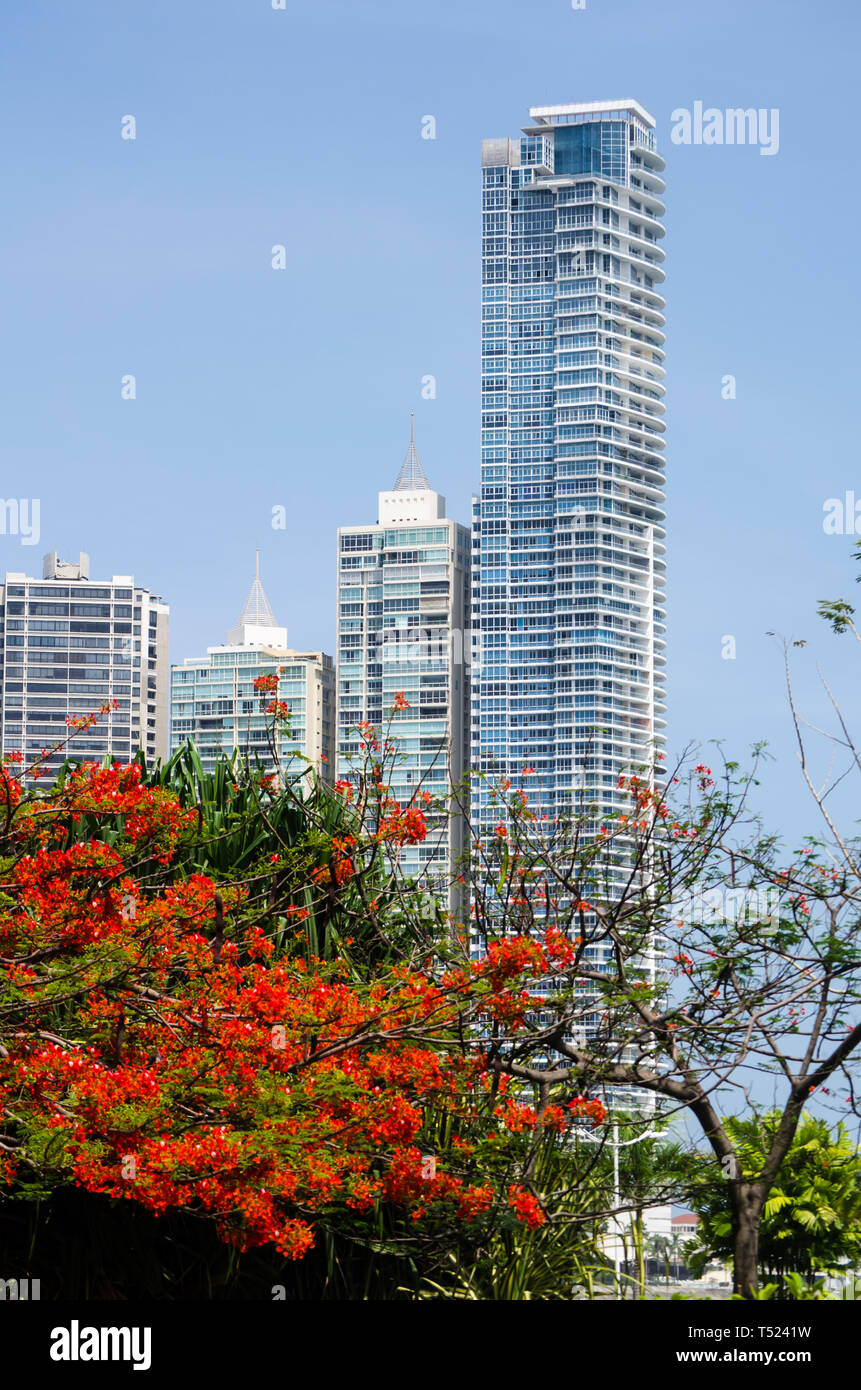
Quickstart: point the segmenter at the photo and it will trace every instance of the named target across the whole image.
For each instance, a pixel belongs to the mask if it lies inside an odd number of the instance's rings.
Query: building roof
[[[415,444],[415,414],[411,412],[411,435],[410,444],[392,491],[405,491],[430,490],[430,486],[423,469]]]
[[[530,107],[529,114],[534,120],[544,123],[562,120],[569,116],[595,114],[608,111],[624,111],[636,113],[651,129],[656,125],[655,119],[640,103],[632,99],[623,99],[616,101],[585,102],[539,107]]]
[[[695,1225],[699,1223],[699,1218],[696,1214],[688,1212],[675,1215],[671,1219],[671,1225]]]

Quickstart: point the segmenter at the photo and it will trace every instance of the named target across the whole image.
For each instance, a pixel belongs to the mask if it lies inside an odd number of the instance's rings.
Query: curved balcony
[[[666,258],[664,253],[660,250],[661,262],[652,261],[635,247],[621,245],[611,248],[611,254],[615,254],[618,258],[645,274],[660,278],[660,283],[664,283],[666,278],[665,273],[661,267]],[[620,239],[630,243],[642,240],[628,233],[622,233]],[[623,283],[638,283],[630,280],[626,280],[623,276]],[[600,249],[606,254],[608,248],[604,247]],[[650,244],[644,241],[645,246]]]
[[[634,187],[626,187],[622,190],[627,196],[627,202],[614,205],[614,209],[620,212],[628,212],[631,198],[642,204],[649,204],[650,214],[656,221],[662,219],[666,213],[666,207],[660,195],[665,191],[665,186],[653,192],[650,188],[632,186]],[[641,209],[633,208],[635,213]],[[658,181],[663,184],[662,180]]]
[[[617,293],[605,291],[605,295],[610,299],[612,311],[620,326],[629,326],[641,330],[645,328],[660,335],[662,342],[666,340],[663,331],[665,325],[665,316],[660,310],[648,304],[633,301],[629,298],[623,298]]]

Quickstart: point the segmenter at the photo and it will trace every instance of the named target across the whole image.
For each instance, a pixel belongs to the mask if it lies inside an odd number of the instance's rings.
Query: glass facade
[[[565,107],[536,110],[522,140],[488,140],[483,145],[482,434],[481,494],[474,502],[472,613],[476,648],[472,708],[473,766],[519,780],[524,766],[536,769],[528,781],[532,804],[552,817],[581,790],[604,809],[619,805],[618,775],[648,760],[663,728],[664,608],[664,347],[662,158],[656,153],[652,119],[633,103],[604,109]],[[477,779],[473,811],[479,825],[497,819]]]
[[[253,761],[256,756],[269,772],[279,770],[292,777],[304,772],[308,759],[315,764],[326,782],[332,780],[332,736],[334,729],[334,672],[331,658],[322,653],[297,653],[264,647],[245,649],[210,648],[205,658],[193,658],[172,669],[171,694],[171,752],[192,739],[206,771],[212,772],[220,754],[231,755],[236,748]],[[272,718],[265,713],[274,696],[254,691],[255,678],[279,673],[278,699],[286,703],[290,711],[289,734],[281,725],[271,734]]]
[[[239,619],[229,632],[223,645],[209,647],[205,657],[187,659],[183,665],[171,668],[170,744],[172,753],[191,739],[207,772],[213,772],[220,756],[231,757],[237,749],[252,767],[259,762],[266,771],[295,779],[314,768],[325,782],[332,782],[334,753],[334,666],[331,656],[319,651],[301,652],[287,648],[287,629],[278,625],[261,583],[259,550],[256,557],[254,580]],[[278,676],[278,696],[255,690],[254,683],[259,677]],[[266,711],[275,698],[289,709],[289,722],[276,722]]]
[[[382,728],[389,722],[400,755],[390,777],[392,796],[404,807],[419,793],[428,792],[435,798],[447,798],[451,780],[459,783],[465,770],[469,704],[468,651],[470,538],[468,529],[440,515],[423,522],[340,528],[338,539],[338,775],[349,779],[360,751],[356,726],[363,721]],[[448,892],[463,845],[462,819],[441,809],[427,812],[428,834],[424,843],[404,847],[400,861],[405,874]],[[432,513],[443,500],[429,489],[418,495]],[[410,708],[391,716],[397,692],[403,692]],[[398,493],[381,494],[381,513],[384,498],[398,498]]]
[[[135,585],[133,577],[120,577],[104,583],[90,582],[80,566],[60,564],[57,568],[63,577],[38,580],[8,573],[0,598],[0,649],[2,692],[2,752],[21,750],[27,761],[68,736],[67,722],[97,710],[105,701],[116,700],[118,709],[100,717],[95,727],[76,734],[68,750],[49,755],[42,765],[54,773],[69,755],[99,762],[104,755],[128,763],[142,747],[151,761],[167,750],[167,663],[169,610],[157,597]]]

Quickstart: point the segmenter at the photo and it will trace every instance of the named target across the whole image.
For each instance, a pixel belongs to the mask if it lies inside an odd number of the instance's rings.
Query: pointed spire
[[[286,632],[279,628],[260,580],[259,548],[256,552],[255,567],[255,578],[238,622],[227,635],[228,645],[243,645],[250,641],[260,641],[260,629],[271,629],[271,640],[274,645],[286,646]],[[254,637],[249,635],[248,629],[255,629]]]
[[[277,626],[277,622],[265,594],[260,578],[259,547],[256,551],[255,572],[255,578],[240,618],[239,625],[262,626]]]
[[[393,490],[398,491],[430,490],[430,486],[423,469],[415,444],[415,421],[414,412],[411,412],[411,437],[409,447]]]

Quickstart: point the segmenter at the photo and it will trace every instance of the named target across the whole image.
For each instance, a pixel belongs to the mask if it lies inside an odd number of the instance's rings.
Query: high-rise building
[[[416,448],[413,422],[410,445],[392,491],[379,492],[377,524],[343,527],[338,530],[338,774],[349,779],[359,752],[358,725],[364,721],[379,729],[389,725],[400,754],[388,778],[393,798],[404,807],[418,794],[430,793],[438,805],[427,817],[429,829],[425,842],[404,849],[401,861],[404,872],[437,889],[451,884],[463,846],[463,821],[443,799],[463,780],[468,755],[469,663],[469,529],[445,517],[445,500],[428,483]],[[403,693],[409,707],[391,715],[397,693]]]
[[[212,771],[220,754],[231,755],[237,749],[252,760],[255,756],[268,771],[280,771],[294,778],[313,765],[326,783],[332,780],[334,760],[334,665],[331,657],[321,651],[301,652],[287,648],[287,629],[278,625],[259,579],[259,556],[255,579],[238,623],[227,633],[226,644],[207,648],[206,655],[172,666],[170,744],[172,753],[189,739],[194,742],[206,771]],[[289,728],[265,713],[274,696],[254,690],[255,678],[275,674],[279,676],[277,699],[289,706]]]
[[[44,557],[42,580],[7,571],[0,599],[2,670],[2,752],[21,750],[28,762],[69,735],[68,721],[80,718],[111,699],[118,703],[112,714],[100,716],[97,725],[75,735],[68,749],[47,755],[42,766],[54,773],[68,755],[98,762],[105,756],[128,763],[142,747],[150,760],[166,755],[168,740],[168,671],[169,607],[129,575],[115,575],[108,581],[90,581],[88,556],[82,553],[76,562],[62,561],[54,551]]]
[[[664,727],[664,385],[663,161],[656,148],[654,120],[638,102],[626,100],[532,108],[521,138],[483,141],[482,438],[481,496],[474,501],[472,613],[476,652],[473,674],[472,737],[474,767],[520,780],[523,767],[535,769],[528,782],[533,807],[552,816],[570,806],[574,787],[604,810],[619,806],[618,775],[649,760]],[[477,778],[473,809],[478,824],[486,824],[494,813]]]

